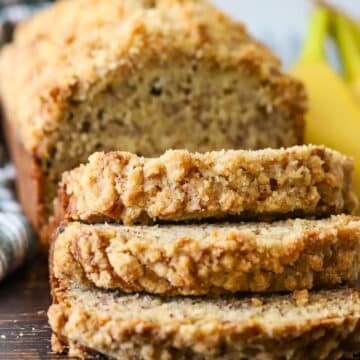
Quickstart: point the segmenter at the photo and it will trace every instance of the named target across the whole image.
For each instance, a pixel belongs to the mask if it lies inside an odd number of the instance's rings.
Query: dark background
[[[34,4],[44,2],[43,0],[0,0],[0,6],[14,5],[17,4]]]

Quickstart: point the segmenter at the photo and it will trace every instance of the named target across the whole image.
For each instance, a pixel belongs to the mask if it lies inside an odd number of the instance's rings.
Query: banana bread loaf
[[[333,286],[342,282],[356,280],[360,274],[360,218],[342,215],[320,220],[304,220],[300,219],[266,223],[176,225],[146,226],[131,226],[100,224],[91,225],[74,222],[60,228],[53,247],[53,272],[57,279],[75,281],[107,289],[120,289],[126,292],[142,292],[172,295],[202,295],[206,294],[245,291],[271,291],[298,290]]]
[[[151,220],[174,221],[229,217],[258,219],[291,216],[318,216],[352,211],[357,204],[352,185],[353,161],[337,152],[322,146],[304,145],[283,149],[267,149],[254,151],[232,150],[203,153],[191,153],[185,150],[171,150],[156,158],[144,158],[125,152],[96,153],[91,156],[88,163],[64,174],[57,202],[57,218],[66,218],[90,222],[119,221],[127,224],[147,222]]]
[[[278,61],[271,52],[248,35],[244,27],[225,16],[204,0],[64,0],[57,3],[20,26],[16,32],[14,42],[3,50],[0,57],[0,94],[11,151],[18,171],[19,192],[25,211],[38,230],[52,211],[52,203],[62,172],[79,164],[95,151],[124,150],[146,156],[156,156],[170,148],[184,148],[193,151],[290,146],[302,142],[305,99],[303,87],[297,81],[282,73]]]
[[[126,295],[116,292],[107,292],[70,283],[57,286],[54,290],[54,302],[48,313],[50,325],[55,335],[52,342],[54,351],[62,352],[68,344],[70,348],[69,355],[83,357],[94,351],[107,356],[112,359],[130,360],[134,359],[145,360],[171,359],[186,360],[194,359],[199,360],[265,360],[303,360],[334,360],[352,357],[356,351],[360,351],[360,293],[358,289],[346,288],[317,292],[297,291],[294,295],[258,296],[247,298],[239,297],[165,298],[147,295]]]

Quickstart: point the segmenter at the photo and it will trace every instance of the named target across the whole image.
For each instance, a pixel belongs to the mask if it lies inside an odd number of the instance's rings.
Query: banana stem
[[[352,82],[359,78],[360,74],[360,53],[358,49],[356,44],[356,40],[354,35],[352,25],[345,17],[340,14],[336,14],[334,18],[335,34],[340,53],[342,60],[344,66],[345,74],[348,80]]]
[[[355,40],[358,51],[359,53],[360,51],[360,25],[356,20],[350,19],[353,36],[353,37]]]
[[[328,10],[322,7],[317,7],[312,15],[310,20],[308,32],[302,51],[300,58],[302,62],[314,62],[325,61],[325,41],[327,34],[329,22],[329,17]]]

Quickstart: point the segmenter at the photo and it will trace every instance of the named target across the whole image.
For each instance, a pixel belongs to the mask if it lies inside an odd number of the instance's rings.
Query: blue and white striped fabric
[[[0,281],[9,273],[23,263],[25,259],[33,254],[36,247],[36,239],[27,220],[23,214],[19,205],[14,196],[14,187],[15,171],[11,164],[7,163],[0,168]]]

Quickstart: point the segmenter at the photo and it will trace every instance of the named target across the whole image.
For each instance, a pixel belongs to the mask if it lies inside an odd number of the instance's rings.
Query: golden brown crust
[[[349,288],[309,293],[307,301],[300,304],[291,295],[265,296],[258,297],[256,305],[252,299],[234,297],[212,298],[178,298],[166,299],[154,296],[142,295],[124,295],[68,284],[57,289],[58,302],[50,307],[48,315],[50,324],[54,332],[68,341],[73,350],[82,349],[77,355],[85,355],[82,346],[96,351],[115,359],[142,359],[146,360],[165,359],[253,359],[294,360],[306,358],[312,360],[323,359],[336,360],[353,354],[360,349],[359,336],[360,299],[359,290]]]
[[[98,153],[91,155],[88,163],[64,174],[58,201],[58,212],[71,219],[87,221],[108,220],[122,221],[127,224],[149,222],[149,220],[169,220],[173,221],[223,217],[232,215],[238,218],[254,217],[258,219],[269,217],[301,215],[306,216],[317,216],[352,211],[357,203],[352,184],[353,163],[351,159],[325,147],[308,145],[291,147],[287,149],[269,149],[254,151],[222,151],[206,153],[190,153],[184,150],[170,150],[158,158],[148,159],[124,152]]]
[[[92,225],[72,223],[61,228],[54,243],[53,272],[58,280],[70,280],[93,284],[97,287],[108,289],[120,289],[126,292],[142,292],[172,295],[202,295],[210,293],[219,293],[245,291],[267,292],[328,287],[347,281],[353,281],[358,278],[360,271],[360,218],[350,216],[341,215],[322,220],[292,220],[276,222],[272,224],[262,223],[152,226]]]
[[[35,230],[39,231],[44,224],[42,191],[43,181],[43,174],[38,159],[26,150],[20,140],[12,124],[9,120],[9,114],[3,113],[3,126],[6,134],[5,139],[13,162],[16,168],[17,172],[16,180],[17,194],[23,210],[30,221]],[[48,245],[48,240],[44,242]]]
[[[116,72],[126,74],[133,68],[141,69],[154,54],[170,60],[182,54],[194,55],[224,69],[242,67],[257,74],[273,93],[272,108],[282,109],[289,119],[293,118],[298,140],[302,142],[303,130],[303,115],[305,107],[305,98],[302,86],[295,80],[281,73],[279,62],[271,53],[247,34],[243,26],[231,20],[205,1],[158,0],[154,2],[143,0],[130,1],[110,0],[75,0],[73,1],[62,1],[37,15],[19,27],[16,33],[14,42],[3,50],[0,60],[0,91],[6,111],[12,114],[12,119],[27,150],[36,151],[40,158],[46,157],[49,150],[49,139],[52,132],[56,131],[58,122],[62,121],[65,109],[74,101],[85,101],[106,86]]]

